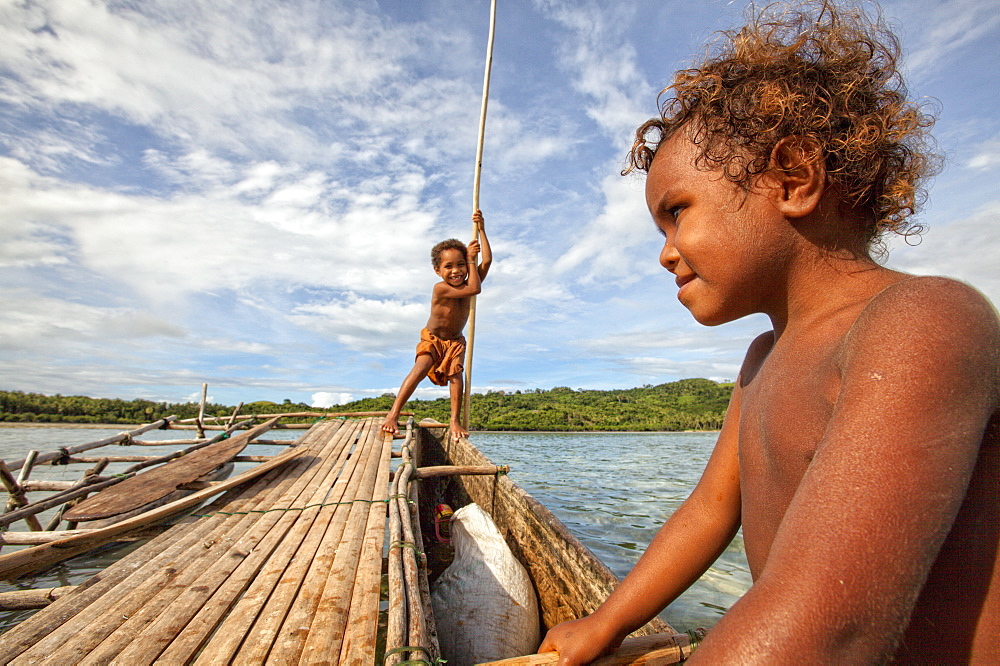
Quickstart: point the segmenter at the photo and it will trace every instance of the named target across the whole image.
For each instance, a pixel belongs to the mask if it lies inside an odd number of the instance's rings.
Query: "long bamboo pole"
[[[483,89],[473,189],[473,213],[479,209],[479,194],[481,178],[482,162],[491,68],[496,14],[496,0],[492,0],[491,5],[489,34],[487,46]],[[472,296],[470,304],[465,367],[465,378],[463,404],[462,421],[464,428],[468,429],[470,420],[470,405],[473,353],[475,334],[476,297]],[[479,225],[473,224],[473,240],[479,240]]]

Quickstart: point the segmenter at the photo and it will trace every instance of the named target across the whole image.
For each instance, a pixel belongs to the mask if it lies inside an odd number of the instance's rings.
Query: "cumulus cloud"
[[[336,393],[320,391],[312,394],[310,400],[310,405],[317,408],[326,409],[336,405],[341,405],[353,401],[355,397],[350,393]]]
[[[364,4],[335,0],[102,3],[33,2],[0,4],[0,254],[0,382],[11,388],[178,399],[209,381],[220,402],[260,399],[316,400],[392,392],[410,365],[417,333],[426,320],[434,277],[427,254],[434,242],[453,236],[467,240],[487,16],[475,2]],[[660,245],[643,202],[641,180],[617,176],[633,128],[648,116],[662,80],[685,62],[733,3],[666,7],[660,0],[614,3],[537,0],[508,6],[495,47],[481,194],[495,260],[477,309],[479,385],[580,385],[573,377],[613,385],[670,378],[672,373],[723,376],[740,357],[748,332],[695,333],[674,302],[655,259]],[[913,53],[909,65],[927,81],[957,62],[976,72],[975,90],[996,89],[990,67],[975,67],[973,46],[996,35],[996,17],[973,0],[921,1],[899,9]],[[985,248],[995,206],[962,183],[946,207],[955,227],[940,255],[898,253],[909,267],[964,275],[995,295]],[[956,107],[959,117],[945,147],[981,183],[996,166],[996,121]],[[436,398],[447,391],[424,385],[416,395]]]

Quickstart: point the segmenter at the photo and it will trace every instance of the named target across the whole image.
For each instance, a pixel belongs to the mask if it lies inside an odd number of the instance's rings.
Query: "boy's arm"
[[[636,565],[604,603],[590,616],[558,625],[549,630],[538,651],[559,651],[559,666],[587,663],[616,648],[627,635],[647,622],[683,592],[705,572],[733,539],[740,525],[740,498],[738,454],[737,450],[741,391],[737,382],[718,440],[699,482],[691,494],[660,529]],[[755,343],[747,359],[763,347]]]
[[[918,278],[894,285],[872,301],[847,337],[840,390],[827,429],[779,527],[765,565],[754,585],[711,630],[689,663],[879,663],[889,660],[907,625],[914,605],[965,497],[987,423],[998,407],[998,352],[1000,337],[995,310],[971,288],[943,279]]]
[[[485,279],[492,263],[492,254],[490,245],[485,230],[484,219],[481,212],[477,210],[472,219],[479,229],[479,240],[481,248],[481,262],[478,267],[478,271],[480,280]]]

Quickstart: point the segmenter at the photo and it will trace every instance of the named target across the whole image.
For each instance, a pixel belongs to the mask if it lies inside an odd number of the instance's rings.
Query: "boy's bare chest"
[[[747,542],[747,553],[753,565],[754,549],[763,549],[758,554],[763,558],[781,519],[812,459],[831,418],[839,390],[838,348],[817,341],[773,350],[743,388],[740,416],[739,455],[745,538]]]
[[[468,320],[470,309],[470,298],[440,298],[433,300],[427,327],[433,333],[439,337],[450,339],[457,337],[461,334]]]
[[[799,467],[793,462],[798,458],[807,463],[829,422],[840,389],[839,345],[832,346],[818,339],[773,349],[755,374],[743,387],[740,424],[740,459],[768,466],[782,463],[784,469]]]

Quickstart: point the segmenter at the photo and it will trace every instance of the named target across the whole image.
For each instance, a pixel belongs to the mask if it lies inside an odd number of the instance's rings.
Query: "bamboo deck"
[[[287,462],[231,490],[1,636],[0,663],[111,663],[144,664],[371,663],[376,647],[382,559],[387,518],[392,438],[381,434],[379,419],[323,420],[311,427],[298,441]]]

